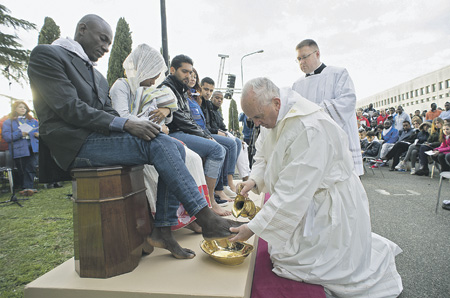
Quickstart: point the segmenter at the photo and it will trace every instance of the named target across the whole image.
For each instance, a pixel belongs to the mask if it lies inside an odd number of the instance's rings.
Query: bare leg
[[[214,198],[214,190],[216,183],[216,179],[215,179],[205,176],[206,183],[207,185],[211,203],[212,209],[214,212],[215,213],[221,216],[227,216],[231,215],[231,212],[226,210],[225,210],[217,204]]]
[[[188,224],[185,228],[189,229],[193,231],[198,234],[201,234],[202,233],[202,229],[201,226],[199,226],[194,220],[192,223]]]
[[[171,227],[155,227],[151,235],[148,239],[149,244],[155,247],[162,248],[169,250],[175,258],[182,259],[191,259],[195,257],[195,252],[187,248],[182,248],[174,238],[171,231]]]
[[[228,185],[233,192],[236,192],[236,188],[234,184],[234,182],[233,175],[229,174],[231,175],[227,175]]]

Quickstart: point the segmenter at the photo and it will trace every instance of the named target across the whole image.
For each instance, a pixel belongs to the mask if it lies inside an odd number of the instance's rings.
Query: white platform
[[[141,258],[138,266],[133,272],[106,279],[80,278],[76,272],[73,258],[67,261],[29,284],[25,288],[25,298],[103,298],[124,298],[161,297],[165,298],[206,297],[222,297],[227,298],[250,297],[256,251],[256,237],[250,238],[247,242],[255,246],[255,250],[242,264],[235,266],[227,266],[216,262],[203,252],[200,247],[201,235],[195,234],[191,231],[186,229],[182,229],[173,233],[181,246],[195,250],[196,258],[188,260],[180,260],[173,258],[167,250],[156,248],[152,254]],[[257,206],[261,206],[262,197],[251,194],[250,196]],[[231,210],[231,204],[224,209]]]

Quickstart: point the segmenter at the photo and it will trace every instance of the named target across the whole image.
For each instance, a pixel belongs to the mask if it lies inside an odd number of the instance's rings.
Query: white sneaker
[[[416,169],[414,167],[412,168],[411,169],[411,173],[409,174],[414,175],[416,171]]]
[[[229,197],[232,198],[234,198],[238,195],[234,192],[233,192],[229,186],[224,186],[223,192]]]
[[[396,167],[395,165],[395,169],[398,170],[404,168],[404,164],[403,161],[400,161]]]

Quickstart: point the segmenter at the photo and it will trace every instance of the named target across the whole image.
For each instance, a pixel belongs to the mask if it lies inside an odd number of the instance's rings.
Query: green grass
[[[30,200],[20,201],[24,208],[14,204],[0,204],[0,297],[23,297],[25,285],[51,270],[58,265],[73,257],[73,234],[72,201],[66,196],[72,192],[71,183],[66,182],[63,188],[47,189],[41,188]],[[11,193],[1,193],[0,198],[2,202],[10,199]],[[17,198],[21,198],[18,194]]]

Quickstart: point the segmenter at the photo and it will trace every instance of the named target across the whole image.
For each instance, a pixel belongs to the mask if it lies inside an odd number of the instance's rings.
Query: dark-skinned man
[[[193,258],[196,254],[189,249],[181,247],[173,237],[169,226],[177,223],[176,211],[179,204],[176,198],[180,199],[188,213],[196,216],[206,238],[216,238],[230,235],[228,228],[234,224],[216,215],[208,208],[207,202],[201,197],[195,182],[184,165],[185,152],[183,145],[164,134],[150,121],[135,121],[123,118],[112,108],[106,78],[92,66],[109,50],[113,36],[112,30],[108,23],[99,16],[90,14],[83,17],[77,25],[74,39],[66,38],[57,40],[51,45],[38,45],[31,53],[28,71],[36,111],[40,121],[40,138],[50,150],[52,159],[46,162],[55,162],[57,167],[65,171],[79,167],[99,167],[113,165],[129,165],[150,164],[154,165],[159,174],[158,195],[157,210],[154,229],[147,241],[154,246],[168,249],[177,258]]]

